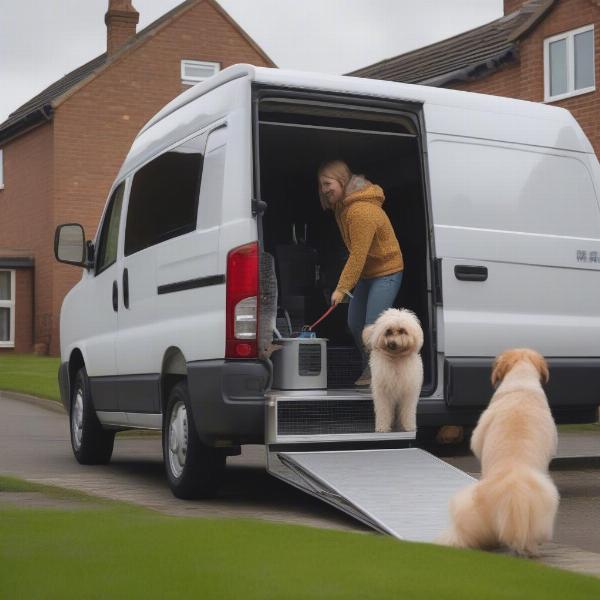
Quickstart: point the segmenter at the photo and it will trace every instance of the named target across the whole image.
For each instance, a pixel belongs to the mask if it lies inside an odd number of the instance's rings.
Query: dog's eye
[[[405,335],[406,334],[406,330],[404,328],[400,328],[398,332],[400,336],[401,335]]]
[[[387,336],[391,336],[393,334],[392,330],[388,328],[385,332],[386,337]]]

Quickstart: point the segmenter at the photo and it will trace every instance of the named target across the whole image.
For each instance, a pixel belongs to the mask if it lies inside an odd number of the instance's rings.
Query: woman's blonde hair
[[[318,170],[317,177],[324,176],[335,180],[339,182],[343,190],[345,190],[352,176],[352,172],[346,163],[341,160],[337,159],[323,163],[322,163]],[[319,198],[323,210],[327,210],[331,208],[328,203],[319,186]]]

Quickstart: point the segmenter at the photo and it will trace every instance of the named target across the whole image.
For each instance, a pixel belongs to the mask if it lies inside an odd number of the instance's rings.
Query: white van
[[[420,431],[446,424],[474,425],[492,392],[489,376],[492,358],[507,347],[532,346],[547,357],[552,375],[546,391],[558,422],[590,422],[597,418],[600,390],[600,168],[592,147],[574,118],[565,109],[499,97],[397,83],[236,65],[183,93],[152,118],[136,138],[111,191],[95,240],[87,243],[80,225],[59,226],[54,243],[57,259],[84,267],[82,279],[65,298],[61,313],[61,396],[70,416],[73,450],[79,462],[96,463],[110,460],[115,431],[128,428],[162,429],[166,472],[173,492],[180,497],[212,494],[226,459],[247,443],[393,443],[404,439],[402,433],[374,434],[371,396],[352,388],[362,366],[346,324],[346,306],[337,307],[316,329],[319,338],[293,342],[296,333],[323,314],[347,255],[333,218],[319,207],[316,182],[317,166],[327,159],[340,158],[386,190],[386,209],[402,248],[406,270],[396,305],[411,308],[419,316],[426,336],[422,354],[425,374],[418,416]],[[287,355],[269,354],[279,335],[289,341]]]

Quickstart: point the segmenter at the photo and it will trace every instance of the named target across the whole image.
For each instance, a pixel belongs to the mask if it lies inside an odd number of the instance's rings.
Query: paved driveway
[[[61,409],[43,402],[37,404],[15,399],[13,395],[0,392],[0,474],[10,474],[30,480],[73,488],[109,498],[129,501],[173,515],[188,516],[264,518],[273,521],[366,532],[365,527],[331,507],[269,476],[265,471],[264,450],[263,446],[246,446],[242,456],[229,458],[225,482],[218,498],[210,501],[181,501],[173,497],[165,481],[159,436],[117,437],[112,462],[105,466],[81,466],[73,458],[69,442],[68,421]],[[562,497],[556,528],[555,543],[544,547],[543,562],[585,572],[600,574],[600,469],[593,469],[552,471]],[[561,440],[561,454],[600,454],[600,437],[567,436]],[[447,460],[466,471],[476,474],[477,462],[471,457],[454,457]]]

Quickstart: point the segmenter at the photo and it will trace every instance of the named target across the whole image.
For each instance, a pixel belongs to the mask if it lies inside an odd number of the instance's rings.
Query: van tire
[[[226,458],[223,452],[202,443],[198,435],[192,415],[190,397],[186,380],[181,380],[171,389],[163,422],[163,454],[167,479],[172,492],[179,499],[210,498],[215,496],[221,481],[225,465]]]
[[[109,462],[113,452],[115,432],[103,429],[96,414],[93,404],[89,380],[84,366],[76,374],[71,396],[70,412],[69,416],[71,445],[76,459],[80,464],[90,465],[99,464],[105,464]]]

